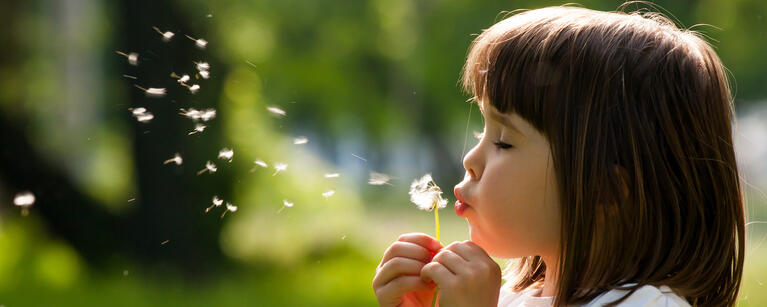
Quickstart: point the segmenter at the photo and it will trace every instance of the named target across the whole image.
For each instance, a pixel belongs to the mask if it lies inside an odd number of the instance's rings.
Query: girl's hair
[[[732,139],[731,122],[734,112],[725,68],[715,52],[696,32],[680,29],[659,13],[600,12],[576,7],[551,7],[519,13],[496,24],[481,33],[473,42],[463,71],[462,84],[475,101],[487,102],[503,113],[516,112],[549,139],[561,199],[561,239],[559,254],[558,272],[546,272],[546,265],[539,256],[523,258],[516,266],[517,280],[511,284],[516,292],[543,280],[547,274],[558,273],[559,281],[555,305],[584,303],[611,289],[631,290],[614,304],[622,302],[642,285],[666,285],[694,305],[717,306],[735,304],[740,285],[744,260],[744,210]]]

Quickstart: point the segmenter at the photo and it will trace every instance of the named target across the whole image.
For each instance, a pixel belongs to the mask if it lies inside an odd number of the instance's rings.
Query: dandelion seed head
[[[328,173],[323,175],[325,176],[323,177],[328,178],[337,178],[341,175],[338,173]]]
[[[323,193],[322,194],[323,197],[327,199],[328,198],[335,194],[335,191],[333,190],[329,190]]]
[[[300,145],[308,143],[308,139],[305,137],[298,137],[293,139],[293,144],[298,145]]]
[[[368,183],[372,185],[381,185],[388,184],[388,183],[391,178],[392,177],[386,174],[374,172],[370,172],[369,182]]]
[[[199,70],[199,75],[204,79],[209,79],[210,75],[210,72],[207,70],[201,70],[200,72]]]
[[[284,116],[286,115],[286,112],[278,107],[270,106],[271,107],[267,107],[267,110],[272,113],[277,115]]]
[[[294,205],[294,203],[290,202],[289,201],[285,199],[284,201],[283,199],[283,203],[285,207],[293,207]]]
[[[32,206],[35,202],[36,198],[35,197],[31,192],[26,191],[24,192],[18,193],[14,198],[14,205],[21,207],[27,207]]]
[[[411,202],[417,205],[419,209],[430,211],[436,208],[444,208],[447,204],[447,200],[441,197],[442,191],[433,180],[431,174],[427,174],[422,177],[413,181],[411,185],[409,193]]]
[[[256,160],[254,163],[257,165],[265,168],[269,166],[263,161],[259,159],[260,160]]]
[[[227,148],[223,148],[225,149],[220,150],[218,156],[219,159],[229,160],[231,163],[231,161],[233,157],[233,150]]]

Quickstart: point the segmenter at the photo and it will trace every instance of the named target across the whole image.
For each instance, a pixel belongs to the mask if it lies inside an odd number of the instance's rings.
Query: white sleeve
[[[658,288],[650,285],[646,285],[638,289],[618,306],[633,307],[687,307],[691,305],[682,298],[677,295],[669,288],[665,286]],[[629,290],[611,290],[597,297],[585,306],[594,307],[603,306],[617,300],[623,296]]]

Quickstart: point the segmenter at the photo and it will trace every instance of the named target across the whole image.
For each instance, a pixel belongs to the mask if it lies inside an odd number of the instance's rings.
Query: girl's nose
[[[480,152],[480,144],[471,149],[463,159],[463,165],[467,172],[467,175],[470,176],[470,179],[476,181],[480,179],[482,174],[483,161]]]

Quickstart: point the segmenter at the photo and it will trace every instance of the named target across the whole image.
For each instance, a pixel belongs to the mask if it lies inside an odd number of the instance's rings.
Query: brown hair
[[[605,291],[616,289],[631,290],[614,304],[623,301],[642,285],[668,286],[693,305],[718,306],[735,304],[740,286],[744,260],[744,210],[732,139],[731,123],[734,113],[728,81],[723,64],[711,47],[694,31],[679,29],[668,19],[657,13],[600,12],[582,8],[562,6],[525,11],[497,23],[482,33],[473,41],[463,73],[463,87],[477,101],[486,101],[503,113],[516,112],[549,139],[561,200],[561,239],[558,266],[559,281],[555,305],[586,303]],[[516,292],[545,279],[547,266],[538,255],[522,259],[516,266],[518,279],[512,285]]]

